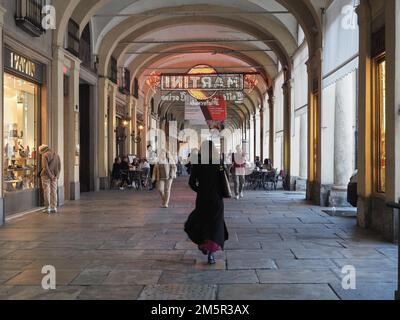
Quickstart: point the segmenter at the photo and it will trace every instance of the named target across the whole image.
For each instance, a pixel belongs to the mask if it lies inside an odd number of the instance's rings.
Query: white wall
[[[300,135],[301,129],[301,116],[307,116],[308,90],[308,78],[306,62],[308,61],[309,56],[307,43],[303,43],[296,53],[293,58],[293,67],[292,98],[292,124],[291,147],[291,176],[300,176],[300,160],[303,154],[303,159],[307,159],[307,152],[308,150],[301,147]],[[303,139],[307,139],[307,137],[303,135]],[[308,144],[303,144],[303,146]]]
[[[321,182],[324,184],[334,184],[334,154],[333,150],[334,146],[334,132],[335,110],[335,89],[337,85],[333,84],[325,88],[322,92],[321,129],[321,149],[322,147],[321,156],[322,169],[321,176]]]
[[[21,43],[27,44],[28,46],[44,56],[48,57],[52,57],[52,32],[48,31],[39,37],[33,38],[31,36],[16,25],[14,17],[16,13],[16,0],[1,0],[0,3],[7,11],[6,15],[4,17],[4,25],[3,29],[6,35],[10,35],[16,40]],[[53,1],[49,1],[50,3]]]

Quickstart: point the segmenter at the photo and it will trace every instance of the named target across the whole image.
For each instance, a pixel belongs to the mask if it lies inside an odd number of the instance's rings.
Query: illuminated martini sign
[[[243,74],[220,74],[216,72],[216,70],[211,67],[202,65],[192,68],[187,74],[173,75],[168,74],[161,76],[161,90],[166,91],[186,91],[194,98],[200,100],[206,100],[211,98],[217,94],[217,92],[244,91],[244,78]]]

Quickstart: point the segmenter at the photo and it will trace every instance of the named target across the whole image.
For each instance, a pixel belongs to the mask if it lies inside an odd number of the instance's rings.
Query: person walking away
[[[206,141],[202,143],[200,152],[205,153],[209,152],[209,163],[193,164],[189,181],[189,185],[192,190],[197,193],[195,210],[189,216],[185,224],[184,230],[192,241],[197,244],[198,248],[204,255],[208,255],[208,264],[216,264],[214,253],[224,249],[224,243],[229,237],[224,218],[223,185],[221,179],[221,166],[224,171],[222,166],[217,164],[219,159],[213,156],[218,154],[216,147],[212,141]]]
[[[39,152],[41,156],[41,162],[42,168],[40,174],[43,189],[44,201],[45,208],[43,212],[48,214],[57,213],[57,209],[58,195],[57,196],[58,180],[60,175],[61,169],[61,164],[60,157],[46,145],[39,146]]]
[[[245,173],[246,161],[246,156],[242,149],[240,145],[239,144],[236,148],[236,152],[232,154],[232,171],[234,180],[234,184],[235,198],[237,200],[244,197],[243,192],[244,185],[245,181],[245,177],[246,171]]]
[[[161,197],[162,203],[161,208],[168,208],[169,204],[170,196],[171,189],[173,181],[176,177],[177,168],[171,157],[168,158],[165,150],[162,150],[159,155],[158,161],[154,166],[152,178],[153,184],[155,183],[158,191],[159,191]]]
[[[147,148],[147,158],[150,165],[150,175],[152,178],[154,169],[157,159],[157,155],[155,151],[153,149],[151,145],[148,145]],[[150,191],[154,190],[156,188],[156,184],[157,183],[153,182],[150,189],[148,190]]]

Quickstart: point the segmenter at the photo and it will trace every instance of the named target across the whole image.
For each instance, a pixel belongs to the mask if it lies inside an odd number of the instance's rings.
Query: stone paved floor
[[[246,299],[392,299],[397,277],[397,247],[385,242],[375,235],[357,228],[354,218],[332,217],[322,212],[321,208],[309,205],[303,199],[305,195],[297,193],[253,191],[246,192],[246,198],[240,201],[232,200],[226,201],[226,221],[231,235],[224,252],[218,254],[216,266],[207,266],[205,258],[187,238],[182,226],[193,205],[194,195],[186,185],[186,178],[174,183],[171,207],[161,210],[156,192],[113,191],[85,194],[82,200],[68,203],[57,215],[48,216],[40,213],[35,213],[13,220],[0,230],[0,299]],[[54,265],[57,271],[57,289],[50,292],[41,290],[42,275],[41,270],[44,265]],[[341,288],[341,268],[345,265],[353,265],[357,271],[357,289],[346,291]]]

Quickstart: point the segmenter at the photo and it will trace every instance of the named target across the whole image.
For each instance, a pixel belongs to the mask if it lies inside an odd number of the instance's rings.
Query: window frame
[[[373,142],[373,190],[374,194],[384,196],[386,193],[386,162],[383,170],[382,168],[381,161],[382,151],[386,156],[386,143],[383,151],[381,147],[382,113],[385,121],[384,135],[384,139],[386,142],[386,94],[385,92],[382,100],[381,83],[380,79],[379,68],[382,64],[386,62],[386,53],[384,52],[375,57],[373,60],[373,124],[373,134],[372,138]],[[386,82],[386,63],[385,65],[385,77],[384,82]],[[386,83],[384,83],[383,90],[386,90]],[[383,109],[382,111],[382,102],[383,101]],[[382,182],[382,177],[383,179],[383,185]]]

